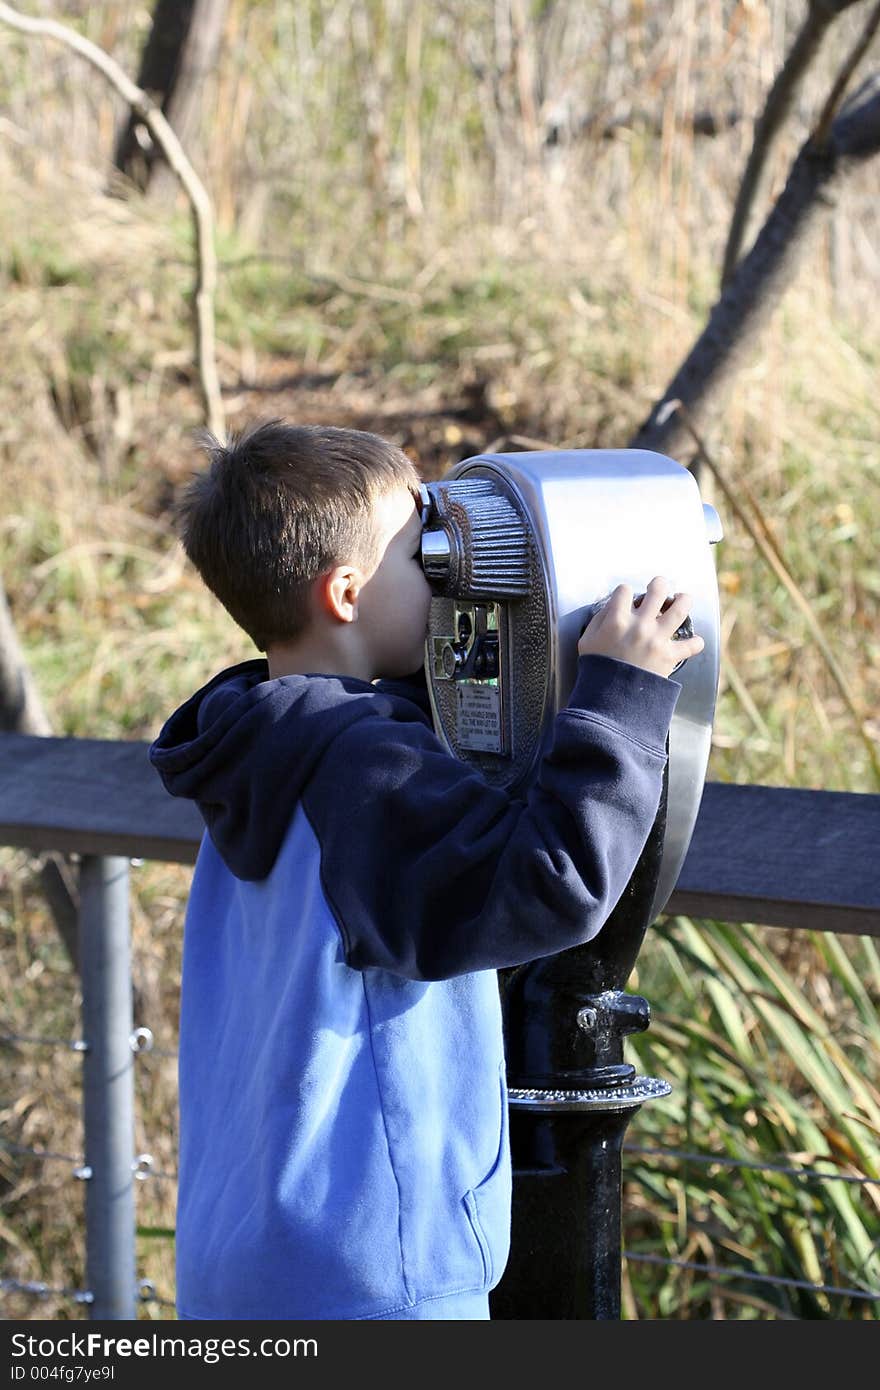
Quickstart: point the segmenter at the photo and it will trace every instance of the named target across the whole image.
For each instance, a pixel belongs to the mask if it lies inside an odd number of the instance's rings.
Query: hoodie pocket
[[[500,1075],[501,1128],[498,1152],[492,1169],[484,1180],[464,1195],[463,1202],[482,1255],[484,1270],[484,1288],[491,1288],[500,1280],[509,1255],[512,1186],[509,1135],[508,1102],[504,1063],[501,1063]]]

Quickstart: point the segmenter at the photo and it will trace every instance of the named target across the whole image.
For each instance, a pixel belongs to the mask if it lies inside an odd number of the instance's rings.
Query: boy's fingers
[[[668,581],[661,576],[655,576],[649,583],[645,592],[637,606],[640,614],[650,617],[658,617],[663,605],[668,597],[669,591]]]
[[[633,598],[632,586],[622,583],[615,587],[604,606],[603,612],[609,610],[616,612],[628,612],[632,606]]]
[[[675,639],[674,647],[678,660],[683,660],[689,657],[698,655],[704,648],[705,644],[704,639],[699,634],[695,634],[691,637],[683,639]]]
[[[678,593],[671,600],[668,606],[663,609],[659,616],[665,626],[673,631],[680,626],[687,616],[692,605],[692,596],[686,593]]]

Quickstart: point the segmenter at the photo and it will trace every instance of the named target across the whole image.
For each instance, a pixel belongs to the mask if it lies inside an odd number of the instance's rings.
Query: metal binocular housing
[[[463,460],[440,480],[422,484],[422,567],[433,589],[426,653],[427,682],[436,732],[455,756],[476,766],[489,782],[520,795],[534,776],[551,737],[554,717],[566,704],[576,676],[578,639],[591,616],[619,582],[641,593],[655,574],[668,579],[670,595],[683,590],[692,596],[690,623],[706,642],[702,652],[683,663],[673,675],[683,685],[671,726],[662,855],[648,920],[662,912],[676,882],[692,834],[706,775],[719,670],[719,605],[712,546],[722,535],[715,509],[702,502],[695,477],[680,464],[661,454],[642,450],[616,449],[485,454]]]

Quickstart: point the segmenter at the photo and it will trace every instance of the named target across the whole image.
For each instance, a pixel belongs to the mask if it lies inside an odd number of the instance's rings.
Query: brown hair
[[[373,507],[377,497],[402,485],[417,493],[420,475],[404,451],[372,432],[317,425],[289,425],[277,419],[251,425],[224,445],[208,433],[200,437],[211,464],[188,483],[177,511],[183,547],[207,586],[260,649],[298,637],[308,625],[308,590],[319,575],[347,560],[369,568],[378,560]]]

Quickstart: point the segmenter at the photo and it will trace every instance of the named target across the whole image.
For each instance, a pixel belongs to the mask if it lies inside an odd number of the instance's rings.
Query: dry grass
[[[398,437],[428,475],[500,438],[525,437],[577,448],[625,444],[695,337],[714,296],[728,213],[755,117],[802,6],[714,4],[539,6],[517,41],[493,17],[522,7],[382,2],[249,5],[232,0],[226,55],[207,87],[199,167],[207,174],[221,220],[220,366],[231,424],[264,413],[356,423]],[[38,683],[58,733],[150,739],[169,710],[216,669],[253,652],[181,562],[167,515],[175,487],[197,460],[191,432],[199,421],[188,316],[189,230],[185,210],[107,195],[105,176],[118,102],[68,55],[0,37],[0,344],[0,449],[4,502],[0,523],[3,578]],[[747,483],[874,732],[880,696],[879,581],[875,535],[880,496],[876,236],[878,169],[866,169],[847,192],[802,275],[711,427],[711,446],[729,481]],[[745,532],[714,498],[726,525],[718,560],[725,636],[710,778],[876,792],[865,745],[799,614]],[[22,852],[0,851],[0,1032],[70,1039],[77,1035],[77,989]],[[4,1277],[73,1289],[83,1283],[80,1193],[66,1163],[3,1155]],[[175,1050],[181,914],[188,871],[149,863],[133,869],[132,928],[139,1017],[162,1050]],[[70,1051],[16,1044],[1,1107],[8,1142],[70,1156],[79,1155],[78,1061]],[[173,1057],[138,1057],[138,1150],[153,1153],[159,1171],[174,1173],[176,1131]],[[138,1185],[139,1250],[139,1273],[167,1295],[172,1289],[173,1182],[155,1178]],[[64,10],[134,72],[140,10],[83,2]],[[770,177],[777,186],[834,69],[831,51],[804,95]],[[804,941],[797,970],[829,1020],[841,1001],[819,989],[826,966]],[[5,1299],[7,1317],[80,1317],[67,1300]],[[742,119],[711,141],[690,135],[694,112],[737,108]],[[563,138],[545,149],[537,136],[552,115]],[[647,943],[644,978],[666,980]],[[831,46],[842,52],[857,23],[849,16]],[[576,140],[565,135],[590,116],[595,125]],[[594,131],[624,117],[613,140]]]

